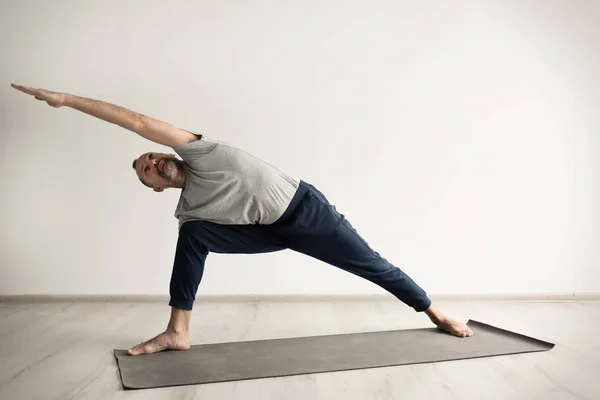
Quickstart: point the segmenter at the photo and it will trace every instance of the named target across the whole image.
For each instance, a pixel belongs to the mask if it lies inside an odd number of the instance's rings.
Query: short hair
[[[146,186],[150,188],[153,188],[153,186],[148,184],[145,182],[140,178],[138,179]],[[135,170],[136,169],[137,159],[134,159],[132,164],[132,168]]]

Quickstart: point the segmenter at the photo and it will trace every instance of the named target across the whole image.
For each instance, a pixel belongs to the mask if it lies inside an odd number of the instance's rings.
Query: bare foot
[[[139,344],[127,351],[129,355],[149,354],[169,349],[170,350],[188,350],[190,347],[189,333],[178,333],[168,330],[147,341]]]
[[[469,337],[473,335],[472,330],[465,324],[448,317],[444,317],[444,318],[436,322],[438,328],[451,334],[458,337]]]

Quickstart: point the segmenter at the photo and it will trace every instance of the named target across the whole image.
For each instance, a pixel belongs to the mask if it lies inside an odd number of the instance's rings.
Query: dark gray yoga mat
[[[187,351],[169,351],[148,355],[128,356],[125,350],[114,350],[120,371],[123,386],[127,389],[138,389],[197,384],[316,373],[454,360],[550,350],[555,345],[479,322],[471,320],[467,323],[475,334],[469,338],[458,338],[431,328],[303,337],[196,345]]]

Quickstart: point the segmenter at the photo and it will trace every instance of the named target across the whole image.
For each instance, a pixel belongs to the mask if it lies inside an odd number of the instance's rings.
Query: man
[[[166,331],[130,349],[129,355],[148,354],[168,349],[185,350],[190,348],[189,329],[190,317],[198,286],[202,277],[206,257],[209,252],[235,254],[263,253],[289,249],[308,255],[375,283],[418,312],[424,312],[440,329],[459,337],[469,337],[473,333],[468,326],[450,318],[434,307],[424,291],[408,276],[369,247],[343,215],[339,213],[320,191],[306,182],[292,178],[269,164],[230,145],[171,125],[112,104],[67,94],[12,84],[14,88],[56,107],[66,106],[120,126],[156,143],[170,147],[180,156],[181,161],[174,154],[146,153],[134,160],[133,166],[140,181],[158,193],[170,188],[180,189],[181,193],[175,214],[179,221],[179,233],[170,285],[171,316]]]

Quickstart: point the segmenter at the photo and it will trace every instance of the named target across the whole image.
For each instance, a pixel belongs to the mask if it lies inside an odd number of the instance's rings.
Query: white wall
[[[0,8],[1,106],[0,294],[167,294],[178,224],[173,215],[179,192],[156,194],[141,185],[130,166],[133,158],[146,151],[167,150],[126,131],[67,108],[55,110],[9,88],[10,81],[108,101],[235,144],[322,189],[377,251],[403,269],[432,294],[600,292],[599,210],[600,100],[600,3],[596,1],[347,1],[116,1],[2,1]],[[377,286],[319,262],[288,251],[274,254],[249,256],[210,255],[199,294],[277,293],[383,293]]]

